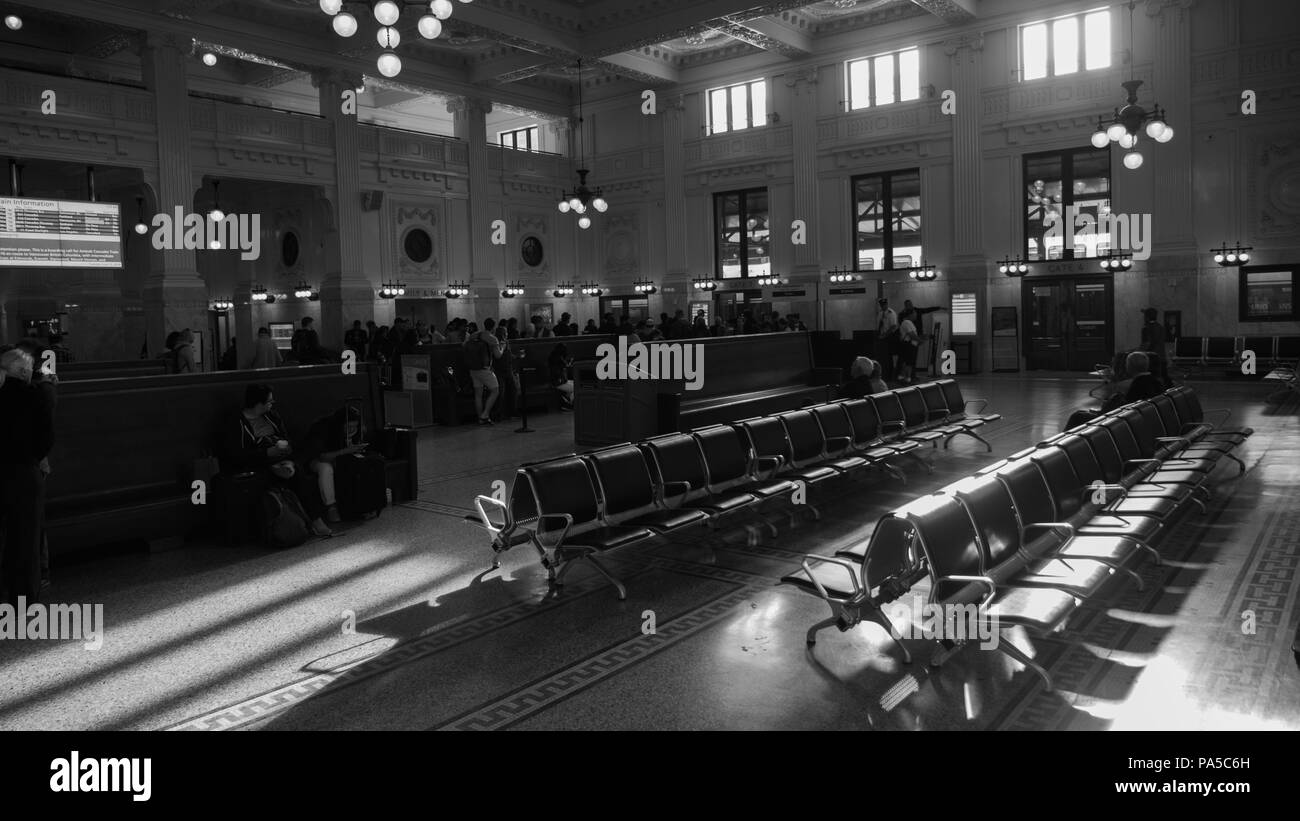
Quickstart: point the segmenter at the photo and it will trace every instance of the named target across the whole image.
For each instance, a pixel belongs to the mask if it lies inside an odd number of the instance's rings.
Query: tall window
[[[1024,161],[1026,255],[1029,260],[1071,259],[1094,257],[1111,249],[1112,238],[1099,218],[1110,214],[1110,148],[1087,149],[1027,155]]]
[[[918,168],[882,174],[854,177],[852,181],[855,228],[855,270],[862,271],[908,268],[921,261],[921,220],[920,174]]]
[[[499,132],[499,144],[503,147],[519,150],[534,151],[540,151],[539,134],[539,128],[536,124],[518,129]]]
[[[722,279],[765,276],[771,274],[768,196],[766,189],[753,189],[742,191],[715,194],[715,234],[717,241],[715,276]]]
[[[766,125],[766,80],[760,79],[731,86],[709,90],[707,94],[709,109],[709,132],[713,134]]]
[[[1109,10],[1104,9],[1023,25],[1020,30],[1022,80],[1031,80],[1072,74],[1082,70],[1090,70],[1109,67],[1111,62],[1110,43],[1111,26]]]
[[[914,48],[893,53],[847,62],[847,83],[849,91],[849,109],[854,110],[902,101],[918,100],[920,96],[919,49]]]

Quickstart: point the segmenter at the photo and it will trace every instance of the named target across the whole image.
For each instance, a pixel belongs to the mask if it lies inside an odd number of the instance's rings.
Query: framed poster
[[[553,303],[537,303],[528,305],[528,317],[530,322],[533,316],[540,316],[545,327],[550,328],[554,326],[554,308]]]
[[[270,323],[268,327],[278,350],[283,351],[290,351],[292,338],[295,328],[294,323]]]
[[[1244,266],[1239,269],[1239,322],[1286,322],[1300,320],[1294,299],[1297,275],[1300,265],[1274,265],[1270,266]]]

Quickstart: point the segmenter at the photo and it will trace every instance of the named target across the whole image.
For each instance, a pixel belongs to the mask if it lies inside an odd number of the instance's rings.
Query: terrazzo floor
[[[883,513],[1059,430],[1072,408],[1089,403],[1087,379],[995,375],[962,378],[967,397],[986,396],[1005,420],[986,429],[994,452],[963,438],[937,456],[932,476],[912,466],[906,488],[888,478],[848,483],[813,495],[823,519],[779,520],[776,539],[740,528],[617,551],[609,562],[629,587],[626,602],[589,570],[577,569],[557,596],[531,553],[516,548],[493,573],[485,537],[463,521],[474,496],[510,479],[518,463],[573,451],[571,415],[532,417],[535,434],[514,434],[517,424],[420,430],[420,498],[335,536],[283,552],[196,542],[166,553],[112,555],[57,564],[49,602],[102,603],[106,625],[102,649],[51,641],[0,641],[0,729],[1081,729],[1300,728],[1300,676],[1290,648],[1300,614],[1300,496],[1300,419],[1296,405],[1265,406],[1262,383],[1195,382],[1207,407],[1232,407],[1232,421],[1258,430],[1240,452],[1250,470],[1219,467],[1210,512],[1182,520],[1161,544],[1166,564],[1140,567],[1146,590],[1118,582],[1079,612],[1066,632],[1044,639],[1016,638],[1054,675],[1058,691],[1044,694],[1036,677],[998,654],[965,650],[934,671],[925,641],[907,641],[917,661],[905,666],[881,630],[824,631],[815,649],[804,645],[805,629],[828,614],[820,600],[777,582],[807,553],[825,553],[867,538]]]

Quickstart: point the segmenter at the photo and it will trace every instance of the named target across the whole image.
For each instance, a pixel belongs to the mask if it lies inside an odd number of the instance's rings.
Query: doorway
[[[610,296],[600,298],[600,307],[601,317],[596,317],[598,326],[602,317],[608,313],[613,314],[616,326],[625,314],[634,327],[641,320],[649,320],[649,301],[647,297]]]
[[[1025,350],[1027,370],[1091,371],[1101,364],[1109,364],[1114,354],[1114,326],[1113,279],[1094,276],[1022,280],[1022,300],[1026,319]]]
[[[752,289],[751,290],[722,292],[715,295],[717,315],[724,324],[734,324],[738,333],[743,333],[739,320],[745,312],[749,311],[756,322],[764,314],[770,314],[772,309],[771,303],[762,301],[762,289]]]

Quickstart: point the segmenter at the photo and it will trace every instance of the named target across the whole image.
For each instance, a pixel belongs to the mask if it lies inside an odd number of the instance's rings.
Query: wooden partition
[[[142,376],[160,376],[168,374],[168,366],[166,360],[159,358],[65,363],[56,365],[56,373],[60,381],[76,381],[88,379],[107,379]]]
[[[50,456],[52,471],[47,484],[47,524],[51,549],[60,552],[107,542],[182,536],[208,520],[208,511],[190,504],[191,484],[196,459],[218,447],[223,427],[241,409],[245,387],[262,382],[272,386],[278,411],[294,438],[303,436],[313,421],[356,397],[361,403],[367,426],[376,432],[384,426],[383,406],[376,367],[362,362],[354,375],[343,374],[339,365],[67,381],[59,383],[54,448]],[[405,494],[414,493],[414,454],[402,483],[412,484]]]

